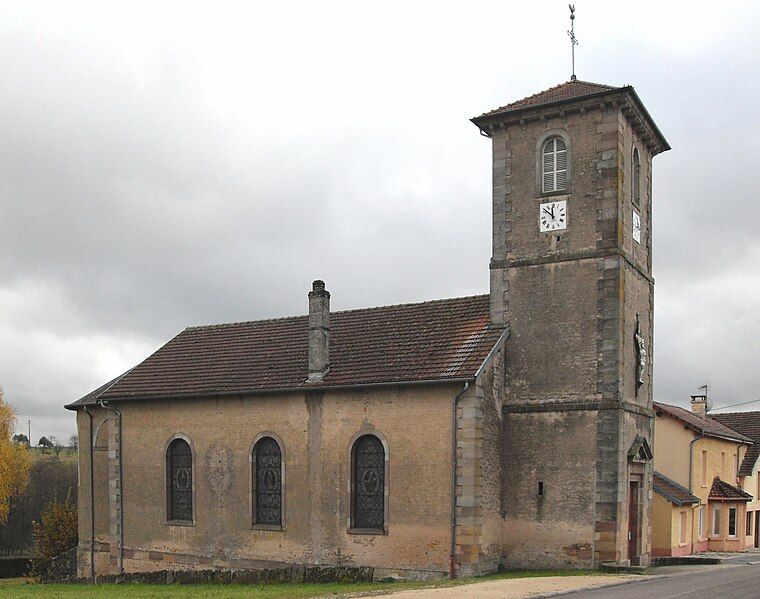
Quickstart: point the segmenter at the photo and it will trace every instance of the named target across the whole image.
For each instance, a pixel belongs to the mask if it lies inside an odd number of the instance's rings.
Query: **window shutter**
[[[545,143],[543,149],[543,162],[542,166],[543,184],[543,192],[549,192],[554,191],[555,187],[554,182],[554,176],[555,165],[554,161],[555,157],[554,152],[554,137]]]
[[[542,150],[542,189],[543,193],[564,190],[567,188],[567,149],[565,141],[559,137],[552,137],[544,143]]]

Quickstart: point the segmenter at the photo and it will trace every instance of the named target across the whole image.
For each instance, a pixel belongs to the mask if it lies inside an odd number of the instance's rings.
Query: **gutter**
[[[94,562],[95,556],[94,544],[95,540],[95,522],[94,471],[94,450],[93,427],[93,417],[85,405],[84,412],[89,417],[89,476],[90,498],[90,529],[91,534],[90,543],[90,576],[92,584],[96,584],[95,571],[95,566]]]
[[[116,408],[109,408],[106,401],[102,400],[98,402],[101,407],[117,415],[118,421],[118,433],[119,437],[118,446],[119,489],[119,566],[120,574],[124,574],[124,529],[123,474],[122,447],[122,416],[120,411]]]
[[[450,579],[456,579],[456,530],[457,520],[456,516],[457,500],[457,438],[457,412],[458,402],[460,398],[469,388],[469,381],[464,383],[464,388],[452,399],[452,423],[451,446],[452,455],[451,464],[451,532],[450,537],[451,541],[450,548]]]

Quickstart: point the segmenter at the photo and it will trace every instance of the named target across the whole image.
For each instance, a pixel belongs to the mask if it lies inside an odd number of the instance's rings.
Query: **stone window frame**
[[[543,133],[538,139],[535,148],[535,159],[536,175],[535,179],[536,191],[536,197],[541,198],[556,196],[566,196],[571,194],[572,188],[572,146],[568,132],[564,129],[558,128],[554,128]],[[565,189],[561,190],[545,192],[543,189],[543,149],[544,145],[549,139],[554,137],[559,137],[564,141],[566,148],[566,184]]]
[[[348,479],[348,507],[347,534],[372,535],[389,535],[389,497],[390,475],[390,454],[389,445],[384,435],[373,426],[363,427],[352,436],[347,447]],[[354,470],[355,464],[354,451],[356,443],[360,438],[368,435],[374,436],[381,442],[384,452],[384,493],[383,516],[383,529],[375,529],[357,528],[353,526],[354,520]]]
[[[286,488],[285,467],[286,455],[284,443],[280,437],[272,431],[262,431],[256,435],[250,445],[248,453],[249,465],[249,513],[251,526],[251,530],[285,531],[286,513]],[[273,439],[279,446],[281,457],[280,476],[281,474],[281,510],[280,525],[259,524],[255,523],[256,497],[256,481],[254,453],[257,444],[263,439],[268,437]]]
[[[183,433],[175,433],[167,439],[164,448],[164,460],[165,506],[165,524],[171,526],[187,526],[194,527],[196,523],[196,451],[194,445],[189,436]],[[169,517],[171,512],[170,503],[171,499],[170,492],[169,463],[168,454],[171,445],[176,439],[180,439],[186,442],[190,448],[191,454],[191,475],[192,479],[191,486],[192,520],[174,520]]]

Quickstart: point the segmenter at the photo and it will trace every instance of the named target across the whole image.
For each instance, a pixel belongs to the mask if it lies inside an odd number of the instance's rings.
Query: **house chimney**
[[[701,418],[705,419],[707,418],[708,400],[707,395],[691,395],[691,410],[693,414]]]
[[[320,280],[314,280],[312,290],[308,295],[309,299],[309,315],[308,319],[309,333],[309,367],[308,382],[313,383],[322,382],[329,369],[329,332],[330,294],[325,288],[325,283]]]

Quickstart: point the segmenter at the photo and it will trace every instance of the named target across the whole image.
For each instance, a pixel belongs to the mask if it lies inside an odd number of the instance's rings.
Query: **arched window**
[[[634,203],[639,204],[640,202],[640,183],[641,167],[639,154],[638,150],[634,147],[632,161],[632,198]]]
[[[193,522],[193,480],[192,453],[189,444],[184,440],[178,438],[171,442],[167,450],[167,504],[168,520]]]
[[[564,139],[558,136],[553,136],[545,141],[542,148],[542,191],[545,193],[567,190],[567,148]]]
[[[254,497],[253,506],[253,525],[282,526],[282,454],[281,449],[277,441],[271,437],[263,437],[254,445],[252,463],[253,471],[252,475]]]
[[[382,443],[379,438],[373,435],[365,435],[358,438],[354,444],[352,456],[353,462],[352,482],[353,502],[352,527],[358,529],[384,530],[385,518],[385,451]]]

